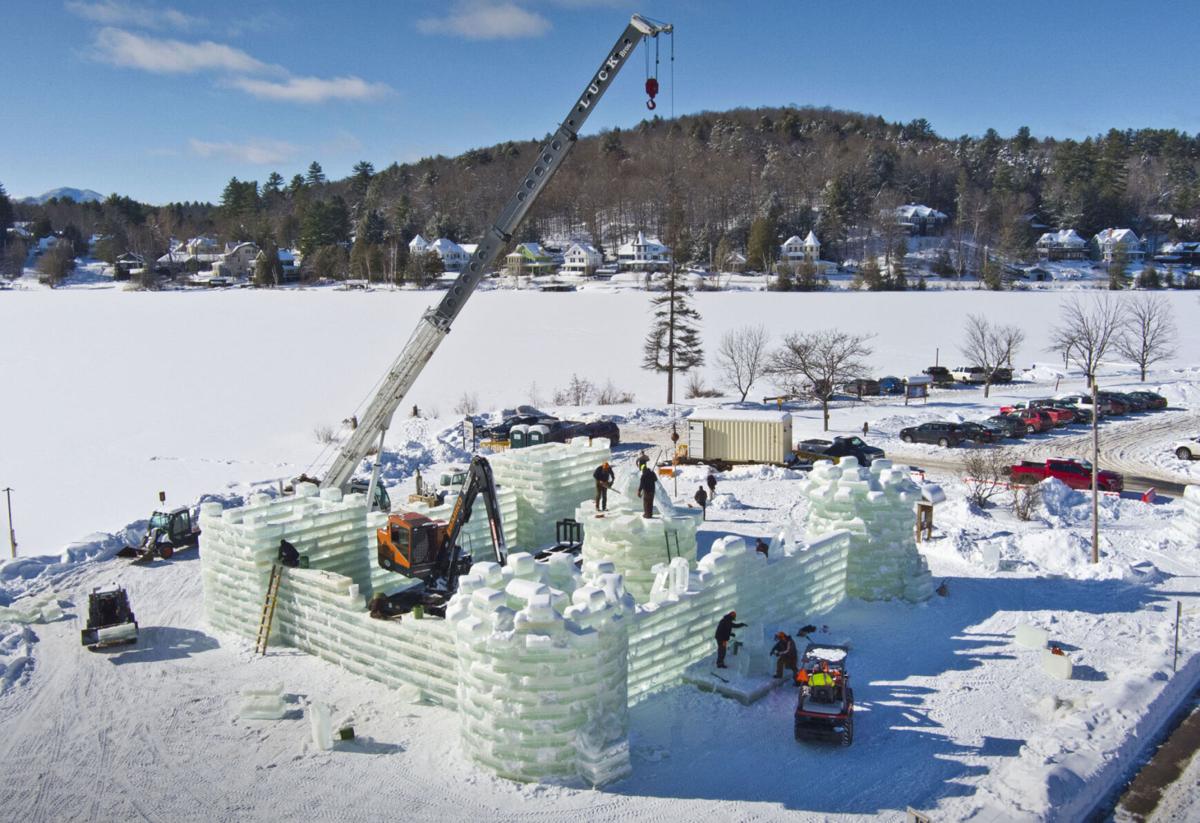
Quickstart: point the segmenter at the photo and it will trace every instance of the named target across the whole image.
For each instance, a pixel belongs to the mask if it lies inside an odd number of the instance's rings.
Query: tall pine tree
[[[652,298],[653,316],[652,326],[645,340],[643,369],[667,374],[667,403],[674,403],[674,377],[676,372],[684,373],[704,364],[704,357],[699,332],[700,315],[691,304],[688,290],[673,267],[667,278],[665,292]]]

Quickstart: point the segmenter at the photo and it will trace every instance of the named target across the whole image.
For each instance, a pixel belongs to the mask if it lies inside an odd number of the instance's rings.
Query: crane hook
[[[649,98],[646,103],[648,109],[653,110],[656,108],[655,98],[659,91],[659,84],[657,78],[651,77],[645,81],[645,89]]]

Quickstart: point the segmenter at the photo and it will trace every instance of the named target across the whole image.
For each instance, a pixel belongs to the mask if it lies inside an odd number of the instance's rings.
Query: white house
[[[1073,229],[1065,229],[1054,232],[1047,232],[1041,235],[1036,244],[1036,248],[1041,258],[1049,260],[1075,260],[1087,258],[1087,242]]]
[[[1125,229],[1108,228],[1095,235],[1094,240],[1104,261],[1111,262],[1115,250],[1119,247],[1123,247],[1128,262],[1139,262],[1143,260],[1145,254],[1142,242],[1133,230]]]
[[[585,243],[574,243],[567,250],[564,256],[564,261],[561,271],[565,274],[573,274],[585,276],[591,276],[603,263],[603,256],[593,245]]]
[[[409,250],[410,254],[424,253],[429,247],[429,242],[419,234],[417,234],[409,241]]]
[[[469,259],[469,255],[462,246],[446,238],[439,238],[426,245],[425,251],[436,253],[441,260],[446,271],[461,271],[466,265]]]
[[[646,238],[643,232],[639,231],[635,239],[621,245],[618,250],[618,260],[619,268],[624,271],[656,271],[669,269],[671,259],[671,249],[656,240]]]
[[[781,262],[793,265],[807,262],[815,265],[820,259],[820,242],[811,230],[803,241],[797,236],[793,236],[787,239],[781,247]]]
[[[186,241],[184,247],[188,254],[194,255],[211,254],[219,254],[222,249],[221,244],[211,237],[199,236]]]
[[[894,211],[894,216],[898,225],[904,228],[912,235],[939,234],[944,227],[949,218],[946,214],[927,206],[918,204],[910,204],[897,207]]]

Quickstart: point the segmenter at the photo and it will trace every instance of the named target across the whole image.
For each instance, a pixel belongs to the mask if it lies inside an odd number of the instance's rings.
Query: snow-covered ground
[[[848,602],[819,621],[854,645],[852,673],[861,714],[850,750],[800,746],[790,738],[794,694],[783,688],[751,707],[681,687],[653,697],[631,712],[634,776],[598,792],[559,786],[520,786],[491,778],[462,759],[454,715],[433,706],[405,704],[399,695],[286,648],[257,659],[245,641],[215,634],[203,623],[197,561],[191,557],[145,569],[106,559],[132,536],[123,529],[149,513],[161,488],[179,505],[207,494],[231,496],[310,467],[322,450],[313,428],[339,425],[367,396],[435,294],[331,291],[149,293],[67,289],[0,293],[1,485],[11,485],[22,559],[0,565],[0,605],[53,587],[71,616],[47,625],[0,624],[0,781],[9,819],[377,819],[762,819],[895,816],[911,804],[942,820],[1072,819],[1119,780],[1146,739],[1200,677],[1200,625],[1191,617],[1182,625],[1180,675],[1170,676],[1173,600],[1196,609],[1200,558],[1169,536],[1177,503],[1105,498],[1102,563],[1087,564],[1088,507],[1082,495],[1052,488],[1036,521],[1021,523],[1005,508],[971,509],[953,470],[930,469],[951,494],[937,512],[937,535],[922,548],[949,595],[924,605]],[[637,405],[564,411],[617,413],[630,442],[664,443],[671,413],[660,406],[663,379],[637,369],[648,310],[645,294],[593,291],[575,295],[486,292],[471,301],[409,401],[437,419],[400,419],[389,435],[389,477],[407,490],[412,466],[461,459],[452,428],[459,397],[470,392],[484,409],[548,399],[575,373],[634,392]],[[723,331],[762,322],[774,336],[828,326],[876,334],[875,373],[904,375],[954,359],[964,315],[983,310],[1021,323],[1030,338],[1018,362],[1043,361],[1061,294],[950,292],[935,294],[698,294],[710,356]],[[764,535],[805,512],[795,472],[744,467],[725,474],[701,537],[702,552],[723,534]],[[1151,376],[1172,402],[1172,411],[1104,424],[1131,463],[1153,466],[1166,432],[1144,432],[1162,419],[1194,426],[1200,337],[1192,294],[1171,294],[1182,334],[1178,357]],[[889,451],[904,420],[983,417],[1005,400],[1054,393],[1054,366],[1031,371],[1039,382],[1000,387],[986,401],[979,390],[938,391],[924,407],[887,399],[837,407],[831,422],[835,432],[860,432],[863,420]],[[327,700],[357,727],[358,741],[326,754],[313,750],[299,708],[278,724],[234,719],[239,689],[279,679],[291,695]],[[77,634],[90,589],[119,582],[128,587],[144,634],[139,646],[97,656],[81,651]],[[1074,659],[1077,677],[1064,683],[1041,676],[1035,652],[1013,645],[1012,632],[1021,622],[1039,624]],[[819,409],[796,408],[796,437],[820,435]],[[1114,362],[1105,373],[1112,385],[1134,382],[1126,366]],[[689,468],[678,484],[687,501],[702,476]],[[921,448],[912,457],[939,458],[943,450]],[[1069,374],[1060,392],[1082,385]]]
[[[313,430],[333,426],[357,411],[437,293],[305,291],[124,292],[115,290],[33,290],[0,293],[0,366],[5,402],[0,403],[0,483],[14,488],[14,517],[21,553],[49,553],[97,528],[113,528],[147,515],[161,489],[178,504],[238,483],[289,477],[308,467],[323,449]],[[410,396],[423,413],[450,418],[464,393],[473,395],[483,409],[532,402],[543,405],[577,373],[600,386],[610,379],[642,404],[662,403],[664,378],[640,369],[642,340],[648,323],[648,298],[642,292],[553,294],[484,292],[472,300]],[[935,360],[954,365],[965,314],[984,310],[1021,323],[1028,336],[1017,365],[1043,360],[1062,294],[950,292],[935,294],[789,294],[737,293],[696,295],[710,360],[703,373],[709,386],[719,383],[714,352],[723,333],[742,324],[762,323],[777,343],[790,332],[833,326],[873,334],[875,374],[913,375]],[[866,418],[853,410],[839,411],[833,425],[846,430],[861,429],[863,419],[932,412],[986,416],[980,391],[958,390],[938,394],[919,410],[872,405]],[[1200,325],[1186,321],[1195,314],[1195,295],[1170,293],[1181,333],[1179,355],[1154,384],[1196,378]],[[819,434],[818,414],[798,411],[797,434]],[[413,436],[398,426],[389,436],[396,448]],[[751,400],[776,392],[765,382],[755,387]],[[1051,393],[1053,382],[1031,387],[1033,393]],[[1190,405],[1199,391],[1191,387],[1180,399]],[[1078,377],[1060,387],[1065,391],[1081,387]]]

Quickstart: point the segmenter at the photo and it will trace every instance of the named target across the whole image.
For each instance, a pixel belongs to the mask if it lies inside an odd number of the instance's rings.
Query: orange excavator
[[[477,455],[471,461],[461,490],[447,521],[435,520],[416,512],[389,515],[386,527],[377,530],[378,561],[381,567],[419,581],[419,585],[412,586],[388,597],[388,610],[393,614],[406,612],[418,605],[433,614],[439,613],[456,590],[459,577],[469,572],[474,559],[472,555],[463,553],[459,540],[462,528],[469,521],[477,498],[483,495],[495,561],[504,566],[507,554],[492,469],[484,457]]]

